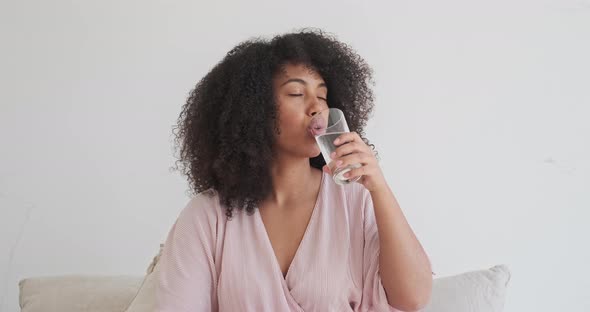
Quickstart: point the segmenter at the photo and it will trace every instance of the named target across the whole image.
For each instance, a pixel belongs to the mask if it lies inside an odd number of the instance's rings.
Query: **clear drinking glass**
[[[310,130],[314,136],[318,145],[319,145],[322,155],[328,165],[331,161],[330,154],[338,147],[333,144],[334,140],[344,133],[350,132],[343,113],[342,111],[336,108],[330,108],[315,114],[312,119],[310,125]],[[361,164],[354,164],[339,168],[333,171],[333,178],[336,183],[340,185],[348,184],[356,181],[360,179],[360,176],[350,179],[345,178],[343,175],[352,169],[361,167]]]

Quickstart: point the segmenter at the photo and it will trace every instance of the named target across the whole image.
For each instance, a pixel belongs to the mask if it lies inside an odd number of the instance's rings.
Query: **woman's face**
[[[284,71],[276,75],[273,80],[274,93],[276,101],[278,113],[278,125],[280,132],[277,136],[275,150],[278,154],[287,154],[296,157],[307,158],[316,157],[321,153],[313,135],[308,130],[312,116],[318,112],[328,108],[327,99],[328,91],[325,82],[319,74],[311,69],[303,65],[298,65],[288,64],[284,67]]]

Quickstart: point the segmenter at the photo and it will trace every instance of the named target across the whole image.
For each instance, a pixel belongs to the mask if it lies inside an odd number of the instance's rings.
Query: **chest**
[[[267,235],[277,262],[284,277],[286,276],[290,266],[297,253],[301,244],[304,239],[311,220],[314,213],[312,204],[303,204],[300,209],[294,209],[290,211],[280,211],[271,209],[261,210],[260,215]]]
[[[325,206],[317,206],[315,212],[311,207],[307,214],[279,215],[265,214],[261,209],[251,216],[245,216],[228,222],[223,230],[224,234],[219,255],[218,296],[220,305],[231,303],[246,310],[259,311],[261,306],[266,306],[272,311],[328,311],[335,307],[338,312],[350,310],[350,302],[359,302],[362,276],[362,238],[353,229],[362,228],[361,223],[349,226],[348,221],[353,220],[344,209],[321,209]],[[262,304],[263,299],[273,301]],[[268,294],[264,298],[259,294]]]

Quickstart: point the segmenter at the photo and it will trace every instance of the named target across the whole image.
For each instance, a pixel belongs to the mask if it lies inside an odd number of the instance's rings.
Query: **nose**
[[[311,105],[308,112],[309,112],[309,116],[313,117],[314,116],[326,109],[320,102],[319,100],[315,99]]]
[[[323,112],[323,110],[319,108],[313,111],[309,114],[312,118],[317,115]]]

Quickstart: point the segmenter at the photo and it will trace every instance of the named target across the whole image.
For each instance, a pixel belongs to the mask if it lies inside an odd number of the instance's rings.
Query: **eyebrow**
[[[283,86],[291,82],[296,82],[300,83],[304,85],[307,85],[307,82],[301,79],[297,78],[292,78],[280,85]],[[322,88],[327,88],[326,84],[323,81],[322,83],[318,84],[317,88],[324,87]]]

